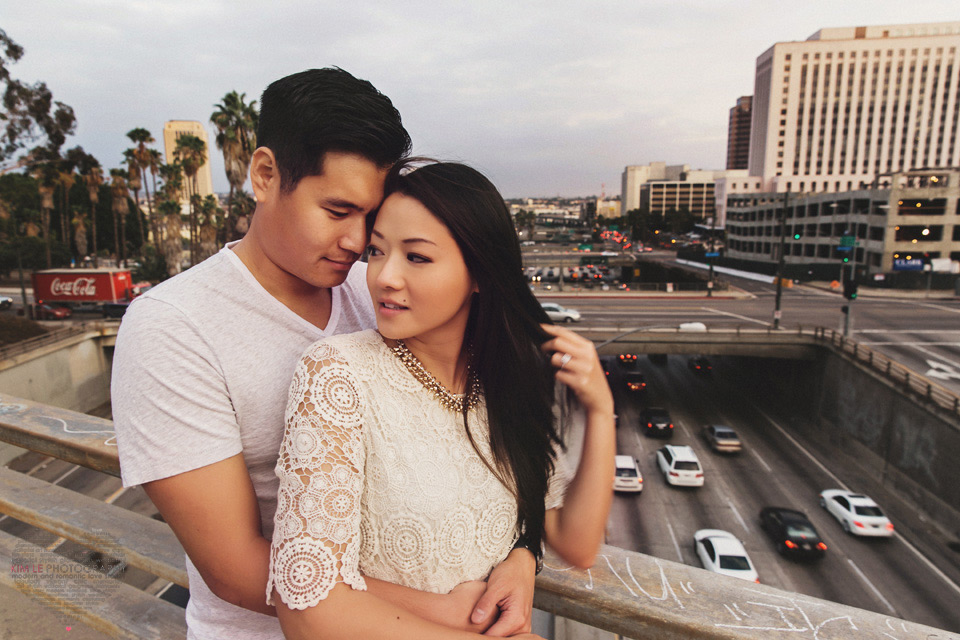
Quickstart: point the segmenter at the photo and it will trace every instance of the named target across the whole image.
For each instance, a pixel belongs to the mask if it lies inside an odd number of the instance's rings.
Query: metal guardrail
[[[710,639],[765,640],[892,638],[899,640],[960,637],[945,631],[856,608],[710,573],[701,569],[605,545],[594,567],[586,571],[569,568],[548,552],[543,573],[538,578],[534,605],[543,610],[630,638],[666,640]],[[119,472],[111,422],[0,394],[0,439],[112,474]],[[182,611],[171,609],[172,605],[126,586],[116,590],[86,574],[86,579],[68,589],[56,582],[51,594],[41,582],[29,582],[25,591],[38,598],[49,601],[114,637],[183,638]],[[72,514],[70,502],[57,492],[69,492],[58,487],[35,488],[39,480],[4,478],[7,487],[0,499],[0,510],[83,544],[96,546],[96,534],[81,530],[77,523],[103,521],[102,517],[80,514],[93,508],[90,498],[78,496]],[[174,537],[165,524],[150,522],[163,530],[146,536],[129,523],[132,514],[111,520],[112,545],[118,545],[131,564],[157,572],[164,569],[175,581],[181,569],[170,560]],[[19,542],[0,535],[0,559],[14,559]],[[0,582],[13,583],[8,575],[0,577]]]
[[[0,361],[9,359],[79,335],[93,331],[100,332],[104,329],[105,325],[104,321],[87,321],[79,323],[74,323],[68,326],[60,327],[37,336],[6,345],[0,346]]]

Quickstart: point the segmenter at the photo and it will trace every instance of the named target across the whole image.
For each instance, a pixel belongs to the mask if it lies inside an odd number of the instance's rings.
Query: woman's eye
[[[372,245],[368,245],[367,249],[369,257],[373,257],[377,256],[382,255],[383,252],[377,247]]]
[[[412,254],[412,253],[407,256],[409,261],[417,264],[428,263],[432,262],[432,260],[424,256],[417,254]]]

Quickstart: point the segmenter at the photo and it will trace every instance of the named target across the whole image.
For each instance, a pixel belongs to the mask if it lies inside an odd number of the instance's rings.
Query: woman
[[[462,582],[484,579],[518,542],[538,550],[543,539],[571,565],[590,567],[601,542],[612,496],[615,437],[612,398],[592,343],[550,323],[524,281],[518,242],[507,210],[496,188],[478,172],[460,164],[436,163],[399,176],[380,209],[372,231],[367,276],[379,330],[333,337],[310,347],[296,370],[287,409],[287,428],[277,467],[280,484],[267,597],[276,595],[278,615],[287,638],[443,638],[480,636],[428,623],[365,592],[363,575],[444,594]],[[554,469],[559,440],[553,411],[555,380],[573,390],[586,414],[581,461],[568,487],[563,473]]]

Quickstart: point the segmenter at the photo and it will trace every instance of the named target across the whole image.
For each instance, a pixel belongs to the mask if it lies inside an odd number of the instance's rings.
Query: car
[[[694,451],[689,445],[666,445],[658,450],[656,456],[658,465],[662,472],[668,484],[675,486],[681,486],[700,487],[704,485],[704,472]]]
[[[63,306],[55,306],[49,303],[40,302],[34,306],[34,312],[36,319],[45,320],[63,320],[69,318],[72,314],[71,309]]]
[[[838,489],[829,489],[820,493],[820,506],[826,509],[828,513],[839,521],[844,531],[852,535],[876,537],[889,537],[894,535],[894,526],[880,508],[878,504],[866,495]]]
[[[759,577],[741,541],[732,534],[726,531],[713,529],[703,529],[695,532],[694,537],[694,547],[704,569],[719,574],[759,583]]]
[[[722,425],[705,425],[701,432],[704,438],[714,451],[726,453],[737,453],[741,451],[742,447],[742,443],[739,437],[733,429]]]
[[[617,361],[621,368],[628,370],[636,370],[637,366],[637,362],[638,356],[634,354],[621,354],[617,357]]]
[[[623,492],[642,492],[643,488],[643,478],[640,470],[638,461],[633,457],[628,455],[615,455],[615,464],[614,491]]]
[[[628,371],[623,373],[624,384],[627,391],[636,392],[640,392],[645,390],[647,386],[644,374],[638,371]]]
[[[782,507],[766,507],[760,510],[760,522],[763,529],[775,544],[778,551],[781,555],[803,559],[820,560],[825,554],[827,547],[813,525],[804,513],[796,510]]]
[[[14,301],[12,297],[6,296],[0,296],[0,310],[4,310],[8,309],[12,307]]]
[[[542,303],[542,306],[551,320],[555,322],[563,322],[568,323],[575,322],[579,322],[581,319],[580,313],[574,309],[565,308],[556,303]]]
[[[667,410],[661,407],[647,407],[640,413],[640,429],[647,437],[655,437],[672,438],[674,429],[674,425]]]
[[[709,375],[712,371],[712,365],[709,360],[709,359],[704,356],[694,356],[688,359],[688,367],[696,373],[703,375]]]
[[[104,318],[121,318],[124,314],[129,306],[130,302],[115,302],[113,303],[104,303],[102,307],[102,314]]]

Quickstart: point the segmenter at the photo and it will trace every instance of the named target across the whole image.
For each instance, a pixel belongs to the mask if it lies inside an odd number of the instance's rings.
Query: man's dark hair
[[[324,154],[329,151],[355,153],[369,159],[379,167],[390,167],[411,152],[411,139],[402,124],[400,115],[389,99],[377,90],[370,82],[358,79],[338,67],[308,70],[285,77],[270,84],[262,94],[256,143],[272,150],[279,168],[282,192],[291,192],[303,177],[322,174]]]

